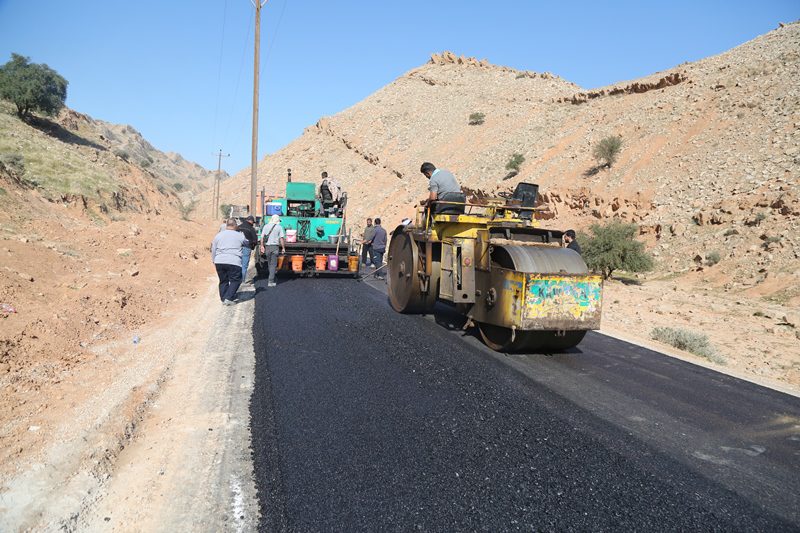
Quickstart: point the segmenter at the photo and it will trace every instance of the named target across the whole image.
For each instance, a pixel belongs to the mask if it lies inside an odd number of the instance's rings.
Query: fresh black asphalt
[[[395,314],[383,294],[358,281],[346,279],[290,279],[271,289],[259,280],[254,325],[256,379],[251,404],[252,447],[261,514],[260,530],[273,531],[647,530],[760,531],[799,530],[796,518],[797,494],[798,454],[798,442],[774,436],[766,453],[757,446],[743,449],[744,467],[704,445],[726,431],[734,433],[735,405],[716,406],[707,391],[735,387],[732,381],[713,382],[704,371],[689,370],[689,383],[675,382],[646,367],[640,356],[615,356],[616,346],[626,344],[598,335],[589,336],[579,350],[557,356],[496,356],[470,338],[462,338],[445,315],[436,319]],[[772,442],[783,442],[773,469],[762,469],[754,485],[775,492],[776,503],[746,484],[751,462],[772,452]],[[800,403],[788,396],[782,408],[789,419],[800,419]],[[710,427],[694,427],[693,422],[707,406],[712,414]],[[633,383],[619,378],[638,364]],[[688,428],[683,436],[670,433],[677,427]],[[636,395],[615,391],[633,386]],[[754,424],[764,420],[747,410]],[[667,417],[663,410],[673,407],[679,411]],[[764,399],[745,406],[757,410]]]

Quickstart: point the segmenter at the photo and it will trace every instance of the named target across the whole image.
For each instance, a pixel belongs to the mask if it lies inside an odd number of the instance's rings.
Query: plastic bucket
[[[273,215],[282,215],[282,204],[279,202],[270,202],[266,204],[266,215],[270,216]]]
[[[338,271],[338,264],[339,260],[337,255],[329,255],[328,258],[328,270],[333,271]]]
[[[303,255],[292,255],[291,258],[291,267],[294,272],[301,272],[303,265]]]
[[[285,256],[279,255],[277,259],[277,265],[276,269],[279,270],[283,269],[284,265]]]
[[[316,255],[315,258],[316,266],[316,270],[326,270],[327,258],[325,255]]]
[[[286,242],[293,243],[297,242],[297,230],[289,229],[290,230],[286,230]]]
[[[351,271],[358,271],[359,265],[359,257],[356,255],[352,255],[348,257],[348,270]]]

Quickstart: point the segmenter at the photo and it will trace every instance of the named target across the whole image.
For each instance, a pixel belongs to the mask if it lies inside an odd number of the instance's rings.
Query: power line
[[[212,133],[212,142],[215,144],[217,140],[217,131],[221,84],[221,76],[222,70],[225,35],[225,30],[227,7],[227,0],[226,0],[223,7],[222,26],[218,66],[218,71],[216,91],[214,115]]]
[[[223,138],[223,142],[227,140],[234,112],[237,102],[238,91],[240,83],[244,65],[247,50],[249,45],[250,31],[253,25],[254,12],[250,10],[250,18],[248,23],[242,50],[238,72],[232,99],[231,102],[231,106]]]

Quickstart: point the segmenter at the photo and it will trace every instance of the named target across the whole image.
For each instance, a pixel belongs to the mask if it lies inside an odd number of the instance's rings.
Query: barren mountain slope
[[[282,193],[286,168],[292,168],[296,179],[316,180],[323,169],[336,176],[351,196],[351,216],[360,221],[365,215],[382,216],[391,224],[413,212],[413,203],[425,194],[426,182],[417,169],[426,159],[454,171],[464,186],[489,190],[512,187],[519,181],[539,182],[544,199],[558,213],[554,225],[584,228],[600,219],[619,217],[640,223],[664,273],[694,270],[714,250],[722,257],[718,266],[704,272],[718,285],[737,290],[769,282],[757,289],[784,301],[800,302],[797,275],[800,253],[798,179],[800,175],[800,87],[800,24],[789,24],[720,55],[610,87],[586,91],[553,75],[518,71],[444,53],[434,55],[429,63],[409,72],[356,105],[308,128],[300,138],[262,161],[259,167],[260,186],[275,194]],[[623,135],[624,145],[619,161],[610,169],[597,170],[591,154],[594,143],[611,134]],[[247,203],[250,176],[245,170],[223,186],[223,200]],[[513,153],[522,153],[526,159],[518,176],[505,181],[505,165]],[[485,113],[485,124],[468,126],[468,116],[475,112]]]
[[[207,285],[206,277],[213,272],[206,250],[217,226],[182,220],[176,183],[184,183],[183,202],[210,174],[178,157],[157,152],[132,128],[108,125],[66,109],[55,122],[36,118],[32,125],[18,119],[5,103],[0,103],[0,318],[0,494],[7,472],[24,468],[26,458],[41,452],[41,444],[53,437],[52,427],[65,417],[65,410],[97,395],[99,390],[131,369],[117,359],[122,350],[109,350],[104,357],[97,357],[97,346],[122,339],[125,347],[163,317],[185,308]],[[114,150],[137,147],[154,161],[145,168]],[[98,419],[118,406],[108,405],[95,413]],[[130,396],[138,391],[121,391]]]

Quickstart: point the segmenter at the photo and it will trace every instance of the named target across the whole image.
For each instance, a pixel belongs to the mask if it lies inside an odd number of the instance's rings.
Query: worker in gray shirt
[[[211,254],[219,279],[219,295],[223,305],[232,305],[242,280],[242,246],[249,246],[249,242],[246,236],[236,230],[237,226],[235,219],[231,218],[227,220],[225,229],[219,232],[212,241]]]
[[[455,202],[465,202],[465,197],[462,193],[461,188],[452,173],[444,169],[437,169],[431,162],[426,162],[421,165],[420,171],[429,179],[429,198],[422,204],[428,206],[435,205],[435,213],[464,213],[464,206],[448,204],[437,204],[436,201]]]
[[[275,276],[277,268],[279,246],[285,256],[285,231],[281,224],[279,215],[272,215],[270,222],[265,225],[262,229],[260,248],[261,253],[265,254],[269,270],[268,281],[268,287],[276,287]]]
[[[381,225],[381,218],[375,218],[375,232],[372,239],[373,261],[373,265],[376,270],[375,278],[383,278],[383,274],[379,270],[383,263],[383,256],[386,250],[387,242],[387,232]]]

